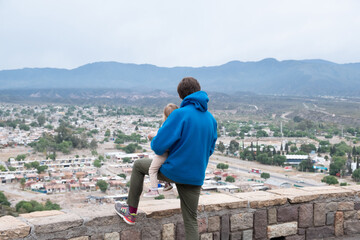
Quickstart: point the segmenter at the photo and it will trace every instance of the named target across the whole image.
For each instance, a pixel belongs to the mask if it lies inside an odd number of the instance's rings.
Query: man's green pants
[[[177,183],[166,177],[160,172],[158,174],[158,179],[164,181],[175,183],[179,194],[181,205],[181,209],[184,222],[185,230],[186,240],[198,240],[199,238],[197,218],[197,210],[201,186],[182,184]],[[127,201],[128,205],[137,208],[139,203],[140,197],[142,193],[143,187],[144,176],[148,175],[148,171],[152,161],[151,159],[141,159],[135,161],[133,167],[132,173],[130,181],[130,188]]]

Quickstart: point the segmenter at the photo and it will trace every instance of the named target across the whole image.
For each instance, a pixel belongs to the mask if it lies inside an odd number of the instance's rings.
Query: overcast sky
[[[59,0],[0,0],[0,69],[10,69],[28,67],[43,67],[74,68],[87,63],[101,61],[113,61],[142,64],[146,63],[162,66],[203,66],[220,65],[233,60],[248,61],[257,61],[270,56],[279,60],[292,59],[323,59],[339,63],[360,62],[360,1],[355,0],[183,0]]]

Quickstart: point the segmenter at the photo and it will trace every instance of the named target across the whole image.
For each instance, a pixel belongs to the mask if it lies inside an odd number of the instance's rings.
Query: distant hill
[[[360,63],[338,64],[322,60],[305,60],[297,61],[293,60],[279,61],[275,59],[266,59],[256,62],[246,62],[234,61],[218,66],[191,68],[193,67],[178,67],[168,68],[145,64],[141,65],[112,62],[100,62],[88,64],[74,69],[36,68],[29,68],[14,70],[0,70],[0,89],[100,89],[131,89],[148,91],[157,89],[175,91],[178,83],[184,76],[192,76],[198,79],[205,90],[210,91],[234,93],[238,91],[263,94],[298,95],[308,96],[321,95],[350,96],[360,96]]]

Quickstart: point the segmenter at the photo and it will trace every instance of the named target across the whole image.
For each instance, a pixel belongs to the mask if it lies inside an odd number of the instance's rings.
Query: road
[[[254,164],[254,162],[252,162],[241,160],[237,158],[226,157],[226,156],[215,155],[210,159],[210,163],[212,164],[216,164],[220,162],[225,162],[229,164],[229,168],[240,172],[249,173],[250,170],[251,172],[251,168],[257,168],[261,169],[261,165],[260,167],[259,164]],[[285,175],[286,174],[277,173],[266,170],[266,172],[270,173],[270,179],[281,182],[284,181],[294,184],[302,186],[322,186],[325,184],[312,181],[311,182],[307,179],[305,180],[297,178],[296,179]],[[304,182],[300,183],[298,182],[299,180]],[[259,174],[253,173],[257,175]]]

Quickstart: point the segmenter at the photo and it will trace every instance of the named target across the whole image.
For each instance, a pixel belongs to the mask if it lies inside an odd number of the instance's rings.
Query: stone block
[[[314,193],[308,192],[298,188],[289,188],[285,189],[279,189],[266,191],[268,192],[280,195],[287,198],[290,203],[299,203],[308,202],[313,200],[319,197],[319,195]]]
[[[28,222],[34,226],[34,231],[36,234],[47,233],[62,232],[68,229],[72,228],[77,227],[83,224],[83,219],[77,215],[72,213],[67,213],[69,214],[63,214],[47,216],[44,217],[40,216],[23,216]]]
[[[51,216],[64,215],[65,213],[61,211],[55,210],[51,210],[47,211],[38,211],[30,213],[20,214],[20,217],[27,218],[25,219],[35,218],[39,218]]]
[[[306,229],[304,228],[298,228],[298,235],[305,235],[306,231]]]
[[[99,233],[100,234],[95,234],[90,236],[90,240],[104,240],[104,235]]]
[[[299,208],[299,227],[304,227],[304,228],[313,226],[313,204],[301,204]]]
[[[220,217],[218,216],[212,216],[214,217],[209,217],[208,220],[208,231],[211,232],[219,231],[220,229]]]
[[[344,211],[343,214],[344,214],[344,218],[345,220],[354,219],[357,217],[357,211],[353,210],[355,211]]]
[[[229,215],[225,215],[221,217],[221,229],[220,231],[221,239],[225,239],[228,240],[230,236],[230,219]]]
[[[298,219],[298,206],[294,205],[296,206],[282,206],[278,208],[277,213],[277,221],[280,222],[286,222],[297,221]]]
[[[340,202],[338,205],[338,210],[341,211],[345,211],[354,210],[354,202]]]
[[[123,240],[141,240],[141,232],[137,230],[133,229],[129,229],[131,230],[123,230],[120,235],[121,235],[120,239]]]
[[[356,219],[360,220],[360,210],[358,210],[355,217]]]
[[[338,203],[336,202],[329,202],[331,203],[327,203],[326,206],[326,211],[329,212],[336,212],[338,208]]]
[[[77,237],[68,239],[69,240],[89,240],[89,236],[79,236],[81,237]]]
[[[345,221],[344,223],[344,227],[345,235],[349,235],[358,234],[360,233],[360,222],[358,221],[350,220],[352,221]]]
[[[242,239],[245,240],[252,240],[253,238],[253,230],[244,230],[242,235]],[[266,234],[265,235],[266,237]]]
[[[235,214],[230,217],[230,221],[231,231],[232,232],[239,230],[243,230],[248,229],[253,227],[253,213],[247,212],[243,213]]]
[[[30,231],[30,226],[18,219],[12,216],[2,216],[4,217],[0,217],[0,239],[5,240],[9,239],[24,238],[29,235]]]
[[[185,239],[185,232],[184,223],[182,222],[178,222],[176,226],[176,239]]]
[[[120,234],[117,232],[113,232],[111,233],[105,233],[104,238],[104,240],[120,240]]]
[[[254,215],[254,238],[257,239],[264,239],[266,238],[267,222],[267,211],[265,210],[257,210]]]
[[[241,240],[242,234],[242,232],[233,232],[232,234],[231,232],[230,239],[231,240]]]
[[[277,209],[275,208],[271,208],[267,210],[268,212],[268,223],[269,225],[274,224],[278,223],[277,222]]]
[[[172,215],[181,213],[180,206],[180,200],[178,199],[162,199],[160,204],[159,200],[140,201],[139,206],[138,208],[142,210],[146,215],[147,217],[156,218],[160,218],[172,216]]]
[[[267,226],[267,235],[268,239],[279,237],[284,237],[294,235],[297,233],[298,223],[296,222],[287,222],[289,223],[284,223],[280,224],[272,225]]]
[[[360,210],[360,202],[355,202],[354,205],[354,210]]]
[[[289,236],[285,237],[285,240],[305,240],[305,235],[291,235],[293,236]]]
[[[287,197],[282,196],[280,195],[267,192],[263,191],[259,191],[255,192],[248,192],[235,194],[233,195],[248,202],[251,208],[261,208],[278,205],[282,205],[287,203]]]
[[[343,212],[336,212],[335,217],[334,229],[335,235],[336,237],[344,235],[344,216]]]
[[[152,240],[156,240],[161,239],[161,234],[160,230],[156,229],[158,228],[150,227],[145,227],[144,229],[143,227],[142,234],[142,239]]]
[[[198,229],[199,233],[203,233],[207,232],[207,227],[206,218],[204,218],[196,220],[198,221]]]
[[[221,239],[220,236],[220,232],[216,232],[214,233],[213,234],[213,240],[220,240]]]
[[[309,228],[306,230],[306,239],[326,239],[334,236],[334,227],[332,226],[325,226],[321,227]]]
[[[324,226],[326,222],[326,203],[315,203],[314,206],[314,226]]]
[[[335,214],[334,212],[329,212],[328,214],[327,212],[326,219],[326,225],[332,225],[334,224]]]
[[[200,240],[213,240],[213,234],[211,233],[205,233],[200,235]]]
[[[199,203],[200,208],[207,212],[216,211],[218,211],[222,209],[246,208],[248,203],[247,201],[242,199],[224,194],[213,194],[209,195],[204,195],[200,196]]]
[[[170,224],[164,224],[162,230],[162,240],[175,240],[175,225],[172,223],[168,223]]]
[[[316,187],[305,187],[301,189],[303,190],[314,194],[318,194],[318,198],[321,199],[337,198],[353,196],[355,195],[355,192],[353,190],[339,187],[335,186],[318,186]]]

